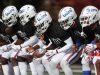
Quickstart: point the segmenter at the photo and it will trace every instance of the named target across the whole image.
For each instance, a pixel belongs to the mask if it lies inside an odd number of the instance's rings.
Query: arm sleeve
[[[17,35],[16,35],[12,36],[13,41],[14,40],[17,40],[18,39]]]
[[[37,44],[38,45],[40,46],[38,47],[43,47],[44,45],[42,41],[40,39]]]
[[[22,49],[23,48],[30,45],[34,45],[39,41],[37,36],[35,35],[31,37],[30,38],[30,39],[26,41],[22,44],[21,45]]]
[[[64,52],[69,52],[67,51],[71,50],[71,48],[73,44],[72,38],[70,36],[68,39],[64,41],[66,44],[65,46],[57,50],[59,52],[57,53]]]
[[[36,50],[43,47],[44,45],[42,41],[40,40],[34,45],[33,46],[34,50]]]

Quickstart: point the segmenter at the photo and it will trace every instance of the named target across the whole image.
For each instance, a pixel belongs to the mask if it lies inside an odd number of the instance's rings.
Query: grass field
[[[71,65],[72,71],[73,71],[73,75],[82,75],[82,69],[81,71],[82,67],[81,65],[74,64],[76,65]],[[92,74],[90,75],[96,75],[94,73],[94,69],[93,65],[90,65],[92,70]],[[26,75],[32,75],[30,71],[30,67],[28,70],[28,74]],[[62,69],[59,75],[64,75],[64,73],[62,71]],[[47,71],[46,73],[45,71],[45,75],[48,75]],[[3,75],[1,73],[1,69],[0,71],[0,75]]]
[[[71,66],[71,67],[73,71],[73,75],[82,75],[82,69],[81,71],[82,67],[81,65],[75,65],[77,64]],[[92,74],[90,75],[96,75],[94,73],[94,69],[93,65],[90,65],[92,70]],[[65,74],[61,71],[59,75],[63,75]],[[31,75],[31,72],[29,70],[28,75]],[[45,75],[48,75],[47,71],[46,73],[45,71]]]
[[[83,75],[79,73],[78,73],[74,73],[74,75]],[[64,75],[64,73],[62,72],[58,75]],[[29,73],[28,71],[28,75],[31,75],[30,71]],[[47,71],[46,73],[45,71],[45,75],[48,75]]]

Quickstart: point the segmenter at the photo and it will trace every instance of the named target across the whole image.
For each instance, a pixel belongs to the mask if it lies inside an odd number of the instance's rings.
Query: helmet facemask
[[[11,27],[17,23],[17,18],[16,18],[12,16],[12,17],[7,18],[9,19],[3,20],[3,21],[6,26]]]
[[[70,28],[71,24],[68,24],[68,20],[67,20],[60,22],[60,27],[65,30],[68,30],[66,29]]]
[[[36,26],[37,30],[38,33],[42,33],[46,32],[46,31],[48,28],[50,24],[49,25],[48,21],[45,21],[41,24]]]
[[[70,16],[72,17],[69,17],[69,18],[65,20],[60,22],[60,27],[65,30],[69,29],[73,24],[74,22],[74,17]]]
[[[82,26],[83,27],[89,26],[97,21],[96,17],[97,19],[96,15],[92,17],[90,16],[81,16],[80,19],[80,23]]]
[[[20,18],[20,22],[23,26],[29,21],[27,17],[26,19],[26,17],[22,15]]]

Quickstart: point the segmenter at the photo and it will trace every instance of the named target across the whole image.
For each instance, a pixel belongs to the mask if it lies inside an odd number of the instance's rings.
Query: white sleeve
[[[44,45],[42,41],[40,39],[37,44],[38,45],[41,47],[45,46]]]
[[[46,51],[46,44],[45,46],[41,40],[40,39],[38,43],[37,43],[40,47],[38,50],[40,54],[47,52]]]
[[[30,38],[30,39],[26,41],[22,44],[21,45],[22,49],[23,48],[30,45],[35,45],[39,40],[37,36],[35,35],[31,37]]]
[[[71,50],[71,48],[73,44],[72,38],[70,36],[68,39],[64,41],[66,44],[65,46],[57,50],[59,54],[59,52],[66,52],[70,50]]]
[[[17,40],[18,39],[17,35],[16,35],[12,36],[13,41],[14,40]]]
[[[51,45],[52,43],[50,39],[49,38],[50,43],[47,45],[46,45],[41,41],[43,40],[39,40],[37,44],[38,45],[42,48],[44,49],[45,47],[45,49]]]

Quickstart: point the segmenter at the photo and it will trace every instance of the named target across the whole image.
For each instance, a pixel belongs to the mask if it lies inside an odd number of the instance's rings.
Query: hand
[[[72,47],[74,53],[75,52],[79,49],[78,48],[74,43]]]
[[[35,51],[33,47],[31,46],[29,46],[26,50],[27,52],[32,53],[34,51]]]
[[[46,49],[42,48],[38,48],[40,49],[37,49],[38,53],[43,54],[46,52]]]
[[[93,51],[97,48],[96,44],[87,44],[87,45],[84,49],[85,52],[88,53],[92,52]]]
[[[4,46],[0,47],[1,50],[5,51],[9,50],[7,48],[7,45],[2,45]]]
[[[46,50],[48,51],[44,54],[49,57],[50,57],[58,53],[58,51],[56,50]]]
[[[21,46],[19,45],[13,45],[12,48],[14,50],[21,50]]]

